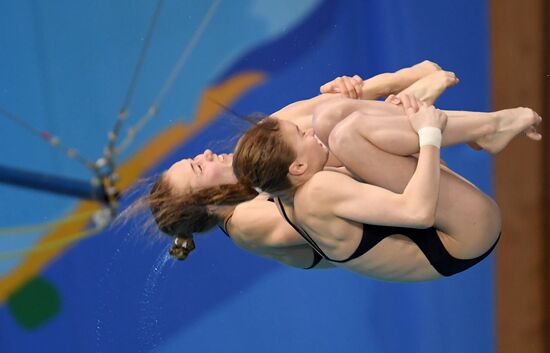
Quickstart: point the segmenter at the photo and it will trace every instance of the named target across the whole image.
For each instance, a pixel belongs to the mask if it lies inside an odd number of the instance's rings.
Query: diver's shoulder
[[[339,168],[332,168],[320,171],[313,175],[304,186],[304,189],[306,189],[310,192],[316,192],[323,191],[323,189],[331,188],[337,186],[333,183],[343,180],[341,179],[349,177],[348,175],[342,173]]]
[[[250,245],[254,243],[260,243],[264,236],[274,224],[279,221],[278,212],[274,203],[264,199],[254,199],[240,204],[234,209],[233,214],[228,224],[228,230],[235,241],[243,245],[245,244]]]

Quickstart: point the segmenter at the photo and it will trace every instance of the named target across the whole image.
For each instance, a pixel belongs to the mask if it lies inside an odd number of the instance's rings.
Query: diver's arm
[[[360,110],[367,115],[388,115],[403,114],[408,108],[415,106],[417,100],[432,105],[446,89],[459,82],[454,73],[447,71],[439,70],[432,73],[421,78],[405,89],[400,92],[396,95],[390,94],[386,100],[386,107],[377,102],[377,104],[367,103],[363,100],[345,99],[335,99],[321,103],[314,110],[312,122],[316,134],[328,147],[328,137],[335,126],[352,113]]]
[[[402,193],[395,193],[379,187],[362,183],[342,174],[333,172],[319,172],[306,185],[306,192],[311,195],[318,195],[321,199],[317,200],[317,204],[326,205],[332,214],[339,217],[362,223],[411,227],[416,228],[426,228],[433,225],[439,190],[440,169],[439,164],[440,153],[439,148],[422,141],[416,169],[412,177]],[[436,127],[435,132],[444,129],[447,117],[444,113],[432,107],[422,106],[418,112],[410,115],[411,125],[416,132],[427,127]],[[439,132],[439,143],[441,137]],[[335,184],[338,188],[334,189]]]
[[[418,228],[428,228],[433,225],[435,218],[435,212],[439,190],[439,150],[432,146],[422,146],[417,168],[413,176],[402,194],[395,193],[373,185],[362,183],[340,173],[324,171],[316,174],[306,186],[308,195],[319,195],[317,205],[325,205],[334,216],[361,223],[379,225]]]
[[[313,127],[312,116],[316,108],[323,104],[339,98],[347,98],[351,101],[366,100],[372,100],[405,90],[412,84],[422,77],[421,75],[408,75],[403,73],[407,70],[411,70],[411,68],[406,68],[396,72],[380,74],[363,81],[357,75],[353,77],[343,76],[337,78],[325,84],[321,88],[322,94],[309,99],[295,102],[270,115],[280,119],[291,121],[296,124],[303,130]]]

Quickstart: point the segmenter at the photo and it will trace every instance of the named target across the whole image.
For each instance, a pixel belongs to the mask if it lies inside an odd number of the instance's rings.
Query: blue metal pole
[[[107,203],[109,200],[102,185],[95,185],[90,181],[84,181],[65,177],[38,172],[34,172],[0,165],[0,183],[4,183],[17,186],[59,194],[67,195],[83,199],[93,200]]]

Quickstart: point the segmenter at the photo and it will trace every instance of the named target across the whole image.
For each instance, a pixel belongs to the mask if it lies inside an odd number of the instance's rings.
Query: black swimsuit
[[[323,257],[320,255],[316,249],[312,249],[313,253],[313,261],[311,265],[303,269],[309,269],[313,268],[321,261]],[[232,214],[230,216],[226,218],[224,222],[223,227],[218,225],[218,227],[227,237],[231,238],[231,237],[227,230],[227,224],[231,218]],[[274,202],[274,198],[268,198],[268,200],[266,201]]]
[[[449,254],[438,235],[435,228],[421,229],[408,228],[388,226],[382,226],[363,224],[363,233],[361,241],[357,249],[351,256],[344,260],[336,260],[329,258],[305,231],[291,222],[287,215],[283,206],[282,202],[278,199],[279,208],[288,223],[324,258],[329,261],[337,263],[345,263],[361,256],[366,253],[384,239],[389,236],[397,234],[401,234],[406,236],[412,240],[420,249],[437,272],[444,276],[450,276],[463,271],[473,266],[478,263],[490,254],[500,239],[500,235],[490,249],[478,257],[471,259],[458,259]]]

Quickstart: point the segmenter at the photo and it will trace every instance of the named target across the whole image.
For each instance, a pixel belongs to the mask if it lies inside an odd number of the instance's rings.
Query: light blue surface
[[[197,250],[184,263],[165,262],[168,241],[154,241],[139,232],[139,226],[112,229],[75,245],[46,267],[39,276],[55,288],[61,300],[61,311],[32,332],[21,327],[6,305],[0,306],[0,352],[182,352],[396,352],[491,352],[495,350],[493,267],[492,259],[449,279],[417,284],[377,282],[342,270],[306,271],[290,269],[240,250],[218,231],[197,237]],[[249,1],[224,1],[154,121],[147,128],[127,155],[177,120],[188,121],[196,109],[197,99],[205,87],[251,68],[266,74],[266,81],[241,96],[231,108],[243,114],[255,111],[271,112],[288,103],[315,95],[319,85],[339,75],[360,73],[365,77],[431,59],[456,72],[462,82],[443,96],[438,106],[452,109],[487,110],[489,106],[487,2],[389,1]],[[0,10],[9,21],[0,22],[0,61],[0,104],[45,129],[57,130],[66,144],[78,146],[86,155],[98,157],[121,104],[155,3],[150,1],[42,2],[29,0],[16,3],[1,3]],[[211,2],[167,0],[131,109],[132,120],[148,107]],[[84,178],[90,174],[78,165],[59,156],[11,123],[0,120],[4,137],[0,143],[3,153],[0,163]],[[74,200],[1,186],[3,226],[33,223],[63,217],[75,204]],[[233,139],[236,133],[229,114],[225,114],[184,142],[155,166],[153,172],[160,172],[176,160]],[[486,192],[492,193],[490,157],[459,145],[443,152],[447,162]],[[29,246],[39,235],[0,240],[1,251]],[[0,263],[1,274],[17,265],[17,261]]]
[[[0,4],[0,11],[10,21],[2,21],[0,39],[2,50],[0,70],[1,83],[0,105],[21,116],[35,127],[59,136],[64,144],[75,147],[85,156],[94,161],[100,157],[107,142],[107,133],[113,126],[127,90],[156,2],[152,1],[122,1],[112,2],[68,1],[44,2],[27,0],[22,2]],[[222,2],[177,80],[160,107],[160,112],[137,137],[122,160],[136,152],[143,144],[176,121],[189,121],[195,112],[198,98],[205,88],[241,55],[255,45],[281,34],[307,14],[318,1],[314,0],[303,1],[288,14],[283,10],[292,6],[292,1],[262,1],[240,0]],[[166,1],[164,5],[130,110],[131,115],[126,126],[133,125],[152,103],[213,1]],[[5,151],[0,159],[0,164],[85,179],[93,177],[89,171],[49,146],[46,142],[7,120],[1,118],[2,136],[0,150]],[[2,219],[0,227],[26,225],[60,219],[77,204],[75,199],[0,185]],[[0,248],[4,251],[29,248],[42,234],[31,234],[19,237],[0,237]],[[19,262],[15,259],[0,262],[0,275],[10,270]]]

